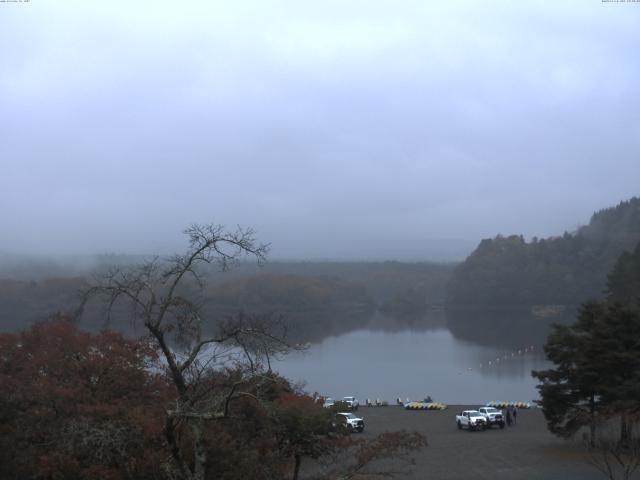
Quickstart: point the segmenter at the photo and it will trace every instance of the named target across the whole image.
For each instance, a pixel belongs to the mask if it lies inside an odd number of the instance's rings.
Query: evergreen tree
[[[638,243],[633,253],[625,252],[619,257],[612,271],[609,275],[607,281],[607,301],[630,305],[640,305],[640,243]]]
[[[627,417],[640,412],[640,311],[630,306],[593,302],[582,305],[576,323],[570,326],[556,326],[545,345],[545,351],[549,359],[556,365],[553,369],[531,373],[542,382],[538,387],[542,398],[541,403],[550,431],[561,436],[571,436],[584,426],[590,426],[591,444],[594,445],[596,418],[621,418],[621,443],[628,441]]]
[[[549,430],[559,436],[570,437],[583,427],[589,425],[592,444],[595,438],[595,416],[600,408],[601,388],[597,362],[593,362],[596,346],[591,331],[596,319],[602,314],[603,306],[597,303],[590,303],[582,306],[577,322],[571,326],[555,325],[544,347],[548,359],[555,364],[555,368],[542,371],[535,371],[531,374],[542,382],[538,387],[541,397],[541,404]]]

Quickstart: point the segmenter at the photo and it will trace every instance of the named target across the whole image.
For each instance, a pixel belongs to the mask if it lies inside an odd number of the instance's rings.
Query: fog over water
[[[183,250],[182,229],[196,221],[255,227],[259,238],[272,244],[272,258],[462,260],[482,238],[500,234],[556,235],[588,222],[591,212],[636,194],[640,175],[639,63],[638,58],[640,4],[592,1],[478,2],[460,0],[443,2],[336,1],[140,2],[134,3],[38,0],[0,5],[0,163],[2,168],[0,252],[29,254],[166,253]]]

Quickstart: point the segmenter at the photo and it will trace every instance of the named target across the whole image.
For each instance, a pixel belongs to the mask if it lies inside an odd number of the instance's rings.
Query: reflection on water
[[[538,396],[531,370],[542,369],[548,366],[541,348],[551,322],[526,315],[518,317],[511,313],[484,312],[448,313],[439,312],[419,321],[402,323],[375,316],[367,328],[328,337],[312,345],[308,351],[283,359],[276,367],[282,374],[295,381],[306,381],[307,391],[333,396],[356,395],[361,399],[378,398],[393,401],[399,396],[403,398],[421,399],[430,394],[435,400],[451,403],[483,403],[491,400],[530,401]]]

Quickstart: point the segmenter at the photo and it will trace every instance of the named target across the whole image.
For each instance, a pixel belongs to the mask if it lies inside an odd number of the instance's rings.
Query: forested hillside
[[[452,306],[514,306],[547,305],[576,305],[588,299],[602,297],[608,276],[622,252],[633,250],[640,241],[640,198],[635,197],[616,206],[595,212],[588,225],[582,227],[575,232],[545,239],[534,238],[528,243],[521,235],[503,236],[482,240],[474,252],[455,269],[447,290],[447,303]]]
[[[240,311],[281,315],[291,327],[291,335],[297,339],[313,339],[366,326],[375,310],[382,310],[386,316],[400,319],[409,316],[415,321],[433,305],[443,305],[445,297],[445,287],[454,265],[424,262],[420,263],[391,262],[271,262],[261,268],[248,263],[241,263],[229,271],[222,273],[212,267],[206,276],[209,281],[202,300],[204,310],[212,324]],[[85,264],[94,266],[83,271],[70,264],[55,264],[13,261],[14,266],[9,272],[8,278],[0,278],[0,329],[7,331],[17,331],[58,311],[71,312],[77,307],[79,300],[78,292],[88,280],[112,264],[125,267],[137,264],[142,258],[134,256],[111,256],[85,260]],[[94,330],[103,328],[104,312],[95,307],[85,311],[82,326]],[[130,325],[128,310],[119,308],[112,313],[110,326],[129,333]]]

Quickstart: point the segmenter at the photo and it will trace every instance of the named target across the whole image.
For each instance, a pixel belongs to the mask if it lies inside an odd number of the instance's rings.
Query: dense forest
[[[312,341],[366,326],[376,310],[401,323],[407,318],[415,319],[434,307],[444,305],[446,283],[451,275],[454,265],[425,262],[420,263],[384,262],[281,262],[273,261],[261,267],[248,263],[241,263],[223,273],[213,267],[206,273],[209,281],[203,297],[203,309],[215,323],[240,311],[252,314],[265,313],[280,315],[290,324],[291,339]],[[81,268],[72,262],[56,262],[28,261],[21,265],[16,259],[4,258],[5,266],[10,267],[2,270],[5,278],[0,278],[0,328],[5,331],[16,331],[59,311],[72,312],[79,302],[78,292],[90,279],[101,275],[109,265],[134,265],[143,260],[141,257],[109,255],[89,261],[85,259]],[[93,330],[102,328],[104,316],[98,307],[85,312],[82,325]],[[123,309],[113,312],[110,327],[130,332],[129,312]]]
[[[474,252],[462,263],[457,266],[447,289],[447,301],[450,306],[478,307],[555,305],[574,306],[586,300],[601,298],[606,285],[607,276],[622,253],[633,250],[640,240],[640,198],[635,197],[614,207],[601,210],[593,214],[589,224],[572,233],[565,232],[562,236],[543,239],[534,238],[528,242],[520,235],[503,236],[482,240]]]

